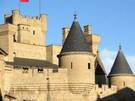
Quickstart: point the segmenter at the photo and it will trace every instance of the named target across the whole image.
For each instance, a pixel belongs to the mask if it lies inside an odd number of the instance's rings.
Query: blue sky
[[[77,12],[79,21],[81,26],[88,24],[92,25],[93,31],[95,33],[100,35],[102,40],[101,39],[100,50],[104,50],[117,51],[119,44],[121,44],[123,48],[125,54],[132,56],[134,56],[135,54],[135,44],[134,46],[135,40],[135,0],[41,0],[41,13],[47,13],[48,15],[48,25],[47,40],[47,44],[61,44],[62,27],[67,26],[71,26],[73,19],[73,15],[75,11]],[[19,0],[0,0],[0,23],[3,23],[3,15],[6,13],[11,13],[11,10],[19,8]],[[39,14],[39,6],[38,4],[39,0],[29,0],[30,2],[26,4],[21,4],[20,8],[22,14],[25,15],[31,16],[35,16]]]

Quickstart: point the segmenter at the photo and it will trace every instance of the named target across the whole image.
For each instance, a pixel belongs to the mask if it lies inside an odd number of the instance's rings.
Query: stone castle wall
[[[46,47],[44,46],[33,45],[20,43],[14,43],[14,55],[15,57],[19,57],[33,59],[46,60]]]
[[[16,100],[12,100],[14,101],[27,100],[46,101],[48,100],[46,99],[50,99],[53,101],[95,101],[97,98],[97,93],[98,95],[99,93],[100,97],[104,97],[110,95],[117,92],[117,87],[113,86],[110,88],[106,85],[101,86],[103,87],[98,87],[98,85],[89,84],[89,85],[86,89],[82,89],[82,84],[75,84],[76,87],[71,89],[77,90],[79,92],[71,92],[69,86],[67,73],[67,69],[66,68],[64,69],[59,69],[58,72],[55,72],[51,69],[44,69],[44,71],[42,72],[38,72],[38,69],[29,69],[27,72],[22,69],[13,69],[5,74],[8,76],[10,76],[10,80],[8,80],[6,81],[8,82],[10,81],[10,85],[6,86],[9,90],[9,94],[17,98]],[[7,78],[9,79],[9,77]]]
[[[58,65],[59,62],[58,61],[57,54],[58,56],[61,50],[62,46],[58,45],[50,45],[46,47],[46,57],[47,61],[52,62],[50,63]]]

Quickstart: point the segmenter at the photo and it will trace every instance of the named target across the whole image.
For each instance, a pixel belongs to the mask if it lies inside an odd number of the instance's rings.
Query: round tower
[[[127,87],[134,89],[135,89],[135,77],[125,57],[121,48],[121,47],[120,45],[118,53],[112,68],[110,72],[108,77],[109,79],[109,83],[110,85],[114,85],[118,86],[119,89]]]
[[[82,30],[80,26],[78,20],[77,22],[76,15],[73,22],[73,23],[71,27],[68,35],[63,45],[63,47],[59,55],[58,54],[59,60],[60,69],[61,68],[67,68],[68,75],[69,88],[73,91],[74,88],[76,87],[80,88],[82,87],[83,89],[87,87],[88,87],[89,84],[94,84],[95,82],[95,71],[94,66],[95,56],[92,54],[88,44],[85,38]]]

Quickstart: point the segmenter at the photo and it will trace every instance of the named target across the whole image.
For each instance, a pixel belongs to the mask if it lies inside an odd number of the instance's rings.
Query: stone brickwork
[[[61,49],[62,46],[58,45],[50,45],[46,47],[46,57],[47,61],[51,62],[53,64],[57,64],[58,66],[58,60],[57,55],[60,53]]]
[[[35,59],[46,60],[46,47],[44,46],[35,45],[20,43],[14,43],[14,57],[20,57],[24,58]]]

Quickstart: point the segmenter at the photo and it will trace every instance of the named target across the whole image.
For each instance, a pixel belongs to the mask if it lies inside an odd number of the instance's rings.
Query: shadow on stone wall
[[[97,101],[135,101],[135,91],[127,87],[125,88],[124,88],[120,90],[116,93],[112,95],[102,98],[98,98]]]
[[[0,101],[4,101],[2,99],[2,94],[0,89]]]

